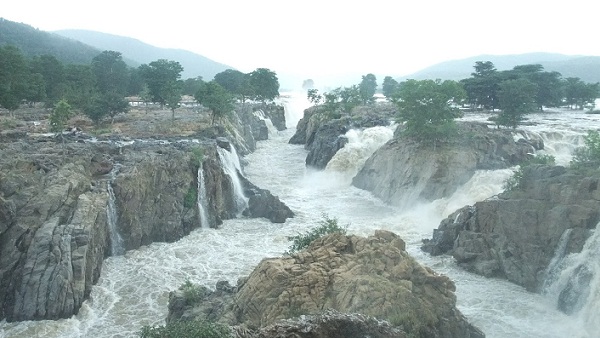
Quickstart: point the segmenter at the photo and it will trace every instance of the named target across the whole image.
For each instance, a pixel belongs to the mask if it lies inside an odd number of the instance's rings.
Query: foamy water
[[[304,161],[307,154],[302,146],[287,144],[294,130],[288,130],[267,141],[259,142],[257,151],[247,156],[248,165],[243,172],[251,181],[277,195],[297,214],[284,224],[273,224],[263,219],[238,219],[225,221],[220,229],[199,229],[174,244],[156,243],[127,253],[123,256],[108,258],[104,263],[101,278],[78,315],[66,320],[0,324],[0,337],[135,337],[142,325],[163,325],[167,312],[168,293],[188,280],[213,288],[218,280],[227,280],[234,284],[239,277],[247,275],[262,258],[281,255],[289,246],[288,237],[316,226],[324,213],[337,218],[341,224],[347,224],[350,233],[370,236],[377,228],[397,232],[407,243],[407,250],[420,261],[437,271],[446,274],[456,282],[458,307],[470,321],[482,329],[488,337],[595,337],[600,328],[581,325],[583,319],[579,315],[568,316],[558,311],[550,297],[530,293],[519,287],[502,280],[488,279],[458,269],[451,257],[430,257],[419,250],[421,239],[430,237],[432,231],[444,217],[461,207],[501,193],[503,181],[511,174],[512,170],[480,171],[451,197],[420,205],[407,211],[388,206],[367,192],[350,186],[345,171],[331,168],[324,171],[312,171],[305,168]],[[301,109],[288,100],[286,114],[297,120]],[[348,156],[356,156],[355,152],[348,152]],[[356,142],[372,142],[368,139]]]

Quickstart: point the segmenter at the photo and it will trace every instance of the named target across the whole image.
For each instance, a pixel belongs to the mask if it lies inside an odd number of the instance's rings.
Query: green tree
[[[54,107],[49,119],[50,124],[50,128],[52,132],[61,132],[65,127],[69,118],[72,116],[72,111],[71,107],[66,100],[60,100]]]
[[[139,68],[152,97],[152,102],[158,103],[163,107],[166,103],[166,95],[171,85],[180,79],[183,68],[178,62],[164,59],[160,59],[147,64],[141,65]]]
[[[64,96],[66,88],[65,67],[57,58],[51,55],[41,55],[33,58],[31,62],[31,72],[41,74],[44,80],[45,94],[46,99],[51,102],[56,102]]]
[[[182,81],[174,81],[176,82],[171,82],[166,85],[164,90],[165,102],[166,106],[171,110],[172,114],[172,120],[176,119],[175,118],[175,110],[180,107],[180,103],[181,99],[183,83]]]
[[[46,98],[46,93],[45,82],[42,74],[36,73],[30,73],[29,76],[27,88],[25,95],[25,98],[31,105],[36,102],[43,102]]]
[[[96,125],[100,125],[101,121],[106,117],[110,117],[114,120],[115,116],[120,113],[127,112],[130,106],[123,96],[113,92],[110,92],[105,94],[97,93],[94,95],[90,103],[84,108],[84,112],[88,117],[94,121]]]
[[[19,107],[22,100],[26,98],[27,90],[27,80],[29,72],[27,61],[21,52],[18,48],[10,45],[0,46],[0,106],[8,109],[11,113]]]
[[[455,105],[464,99],[466,95],[464,90],[460,84],[454,81],[428,80],[408,80],[399,84],[399,89],[394,98],[394,102],[398,108],[397,121],[405,124],[405,129],[404,133],[409,137],[424,141],[425,140],[435,141],[449,137],[455,130],[455,123],[454,119],[461,116],[460,110]]]
[[[63,98],[67,100],[72,106],[81,109],[85,109],[89,107],[96,95],[95,83],[95,79],[90,65],[73,65],[75,64],[65,66],[64,73],[64,81]]]
[[[303,81],[302,88],[307,91],[313,89],[314,89],[315,85],[314,80],[312,79],[307,79]]]
[[[239,99],[243,103],[245,103],[247,99],[252,97],[255,92],[251,84],[250,74],[246,74],[239,71],[231,69],[228,69],[224,71],[215,75],[214,81],[221,85],[221,86]]]
[[[95,77],[97,90],[102,94],[113,93],[121,95],[125,97],[129,83],[129,74],[126,63],[123,60],[120,52],[106,50],[94,57],[91,63],[92,71]]]
[[[390,76],[386,76],[383,81],[382,86],[382,91],[384,96],[389,100],[391,100],[396,91],[397,91],[399,83]]]
[[[320,95],[317,89],[309,89],[307,92],[307,98],[312,104],[316,106],[317,105],[321,102],[323,98],[322,95]]]
[[[496,123],[503,126],[515,128],[523,121],[525,114],[529,113],[535,109],[535,100],[537,92],[537,85],[534,83],[524,78],[517,78],[519,79],[503,81],[500,85],[500,89],[498,95],[501,111],[497,118]]]
[[[195,78],[189,78],[183,81],[182,94],[185,95],[189,95],[193,96],[201,87],[204,82],[204,81],[201,76],[199,76]]]
[[[359,86],[354,85],[349,87],[345,87],[339,90],[339,102],[343,111],[349,113],[356,107],[360,105],[361,103],[365,104],[365,97],[362,96]],[[372,102],[371,100],[367,100],[366,102]]]
[[[375,100],[374,97],[377,87],[377,83],[376,78],[374,74],[370,73],[362,76],[362,79],[358,87],[358,90],[360,99],[364,105],[374,103]]]
[[[471,74],[472,77],[461,81],[466,92],[468,101],[473,107],[480,107],[484,109],[495,109],[497,106],[497,96],[498,86],[501,81],[500,77],[493,63],[489,61],[477,61],[474,66],[475,72]]]
[[[211,122],[213,125],[219,120],[227,116],[233,109],[233,99],[230,93],[226,90],[223,87],[213,80],[202,85],[202,86],[195,95],[195,99],[202,105],[210,110],[211,114]]]
[[[264,103],[266,101],[271,101],[279,96],[279,89],[280,85],[276,73],[266,68],[258,68],[249,74],[249,82],[254,92],[254,95],[256,99]]]
[[[593,167],[597,168],[600,167],[600,133],[594,130],[590,130],[584,138],[585,146],[576,149],[572,160],[570,164],[576,168],[589,167]]]

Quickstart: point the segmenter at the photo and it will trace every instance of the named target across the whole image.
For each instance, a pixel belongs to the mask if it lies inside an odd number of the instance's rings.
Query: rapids
[[[225,221],[220,229],[198,229],[174,244],[156,243],[105,260],[100,280],[78,314],[69,319],[37,322],[0,323],[0,336],[9,338],[24,337],[135,337],[142,325],[163,325],[167,312],[168,293],[188,280],[213,288],[218,280],[227,280],[234,284],[238,278],[247,274],[264,257],[281,255],[290,246],[287,237],[316,226],[324,214],[335,217],[353,234],[370,235],[378,228],[397,232],[407,243],[407,250],[421,262],[455,281],[458,307],[471,322],[483,330],[488,337],[594,337],[600,330],[600,325],[590,326],[582,312],[569,316],[557,310],[554,299],[547,295],[532,294],[509,282],[477,276],[457,268],[451,257],[431,257],[419,251],[420,239],[428,237],[443,218],[458,208],[493,196],[502,191],[503,181],[512,174],[512,170],[480,171],[451,197],[420,205],[409,210],[402,210],[386,205],[367,192],[350,186],[345,171],[338,168],[321,171],[305,169],[306,150],[301,146],[287,144],[294,131],[289,129],[275,135],[268,141],[259,142],[257,151],[246,157],[248,164],[244,169],[245,176],[254,183],[280,197],[297,215],[283,224],[273,224],[264,219],[241,218]],[[572,113],[535,116],[539,123],[525,128],[527,135],[571,134],[581,136],[587,128],[600,126],[600,117]],[[297,121],[308,104],[302,96],[288,96],[283,103],[286,107],[286,118]],[[348,152],[354,161],[365,161],[370,152]],[[554,155],[553,149],[562,148],[548,143],[546,151]],[[467,119],[484,120],[485,116],[471,115]],[[567,149],[561,160],[568,162],[570,154]],[[561,143],[567,137],[547,138]],[[371,131],[374,138],[387,131]],[[370,142],[374,140],[356,138],[355,142]]]

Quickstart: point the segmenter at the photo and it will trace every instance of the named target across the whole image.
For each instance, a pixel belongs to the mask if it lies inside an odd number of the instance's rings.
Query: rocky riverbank
[[[218,147],[231,148],[228,141],[249,152],[256,147],[251,120],[261,127],[268,113],[261,111],[261,117],[249,105],[242,119],[236,116],[222,128],[209,128],[193,132],[197,137],[209,133],[213,138],[201,138],[197,141],[189,141],[192,136],[175,131],[149,139],[135,139],[142,134],[138,126],[120,124],[120,132],[96,138],[78,131],[60,136],[33,134],[24,129],[2,130],[0,165],[0,318],[12,321],[66,318],[76,313],[99,277],[103,259],[114,252],[115,243],[122,247],[117,251],[132,250],[156,241],[175,241],[201,225],[197,199],[199,183],[207,190],[207,226],[216,227],[225,219],[236,217],[232,177],[224,171],[224,164],[217,151]],[[276,222],[283,222],[294,214],[278,198],[246,181],[244,187],[252,202],[245,214],[251,217],[266,217]],[[273,114],[283,118],[283,108],[271,107]],[[201,166],[205,182],[198,182],[198,170]],[[133,132],[129,135],[122,135],[123,128]],[[227,137],[217,143],[217,137]],[[276,124],[285,126],[285,120]],[[110,226],[116,218],[115,228]]]
[[[417,263],[405,250],[405,244],[397,235],[386,231],[376,231],[374,235],[367,238],[334,234],[317,239],[305,250],[290,256],[264,259],[247,278],[241,278],[235,287],[225,281],[217,283],[215,292],[203,286],[186,285],[170,295],[168,322],[179,320],[207,320],[263,332],[271,325],[287,332],[299,329],[302,321],[280,322],[287,318],[322,315],[327,309],[345,313],[358,313],[391,323],[393,329],[402,331],[396,337],[408,336],[413,337],[484,337],[483,333],[467,322],[456,306],[455,288],[452,281]],[[316,331],[327,332],[340,323],[333,320],[320,325],[310,327]],[[368,317],[357,320],[346,320],[347,325],[368,322]],[[366,332],[371,335],[379,329],[372,324]],[[382,334],[374,336],[387,337],[395,336]]]
[[[494,198],[465,207],[457,211],[444,220],[434,232],[432,239],[426,241],[422,249],[435,255],[444,254],[451,254],[461,267],[484,276],[505,278],[532,291],[539,291],[546,278],[546,270],[558,251],[560,242],[564,239],[564,254],[580,252],[584,244],[600,220],[600,194],[599,185],[600,177],[597,171],[585,171],[556,166],[533,165],[524,168],[524,178],[518,189],[507,191]]]

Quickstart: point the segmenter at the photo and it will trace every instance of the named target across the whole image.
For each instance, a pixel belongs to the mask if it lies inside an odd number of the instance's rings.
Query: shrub
[[[195,164],[199,165],[202,163],[204,155],[204,150],[200,147],[195,147],[191,149],[191,158],[194,163]]]
[[[196,303],[202,299],[203,293],[204,295],[203,289],[200,285],[196,285],[192,283],[188,280],[186,280],[184,284],[179,287],[179,290],[182,290],[187,303]]]
[[[186,194],[184,198],[184,207],[189,209],[195,206],[197,202],[197,187],[194,185],[190,185]]]
[[[587,166],[596,166],[600,165],[600,133],[597,131],[588,131],[588,134],[584,138],[585,146],[575,150],[573,158],[570,165],[576,168]]]
[[[179,321],[166,324],[165,326],[152,327],[144,326],[139,334],[141,338],[211,338],[228,338],[232,336],[231,331],[227,326],[221,324],[208,322],[196,321]]]
[[[347,230],[347,226],[339,226],[337,218],[330,218],[327,214],[323,214],[322,219],[319,226],[305,233],[293,236],[287,238],[293,242],[286,253],[291,254],[300,251],[306,248],[315,240],[328,234],[335,233],[339,233],[346,234]]]
[[[507,191],[511,191],[516,190],[522,187],[523,181],[525,177],[524,170],[526,167],[534,164],[555,165],[555,158],[550,155],[538,155],[522,163],[521,164],[519,170],[515,171],[513,175],[506,180],[503,187]]]

